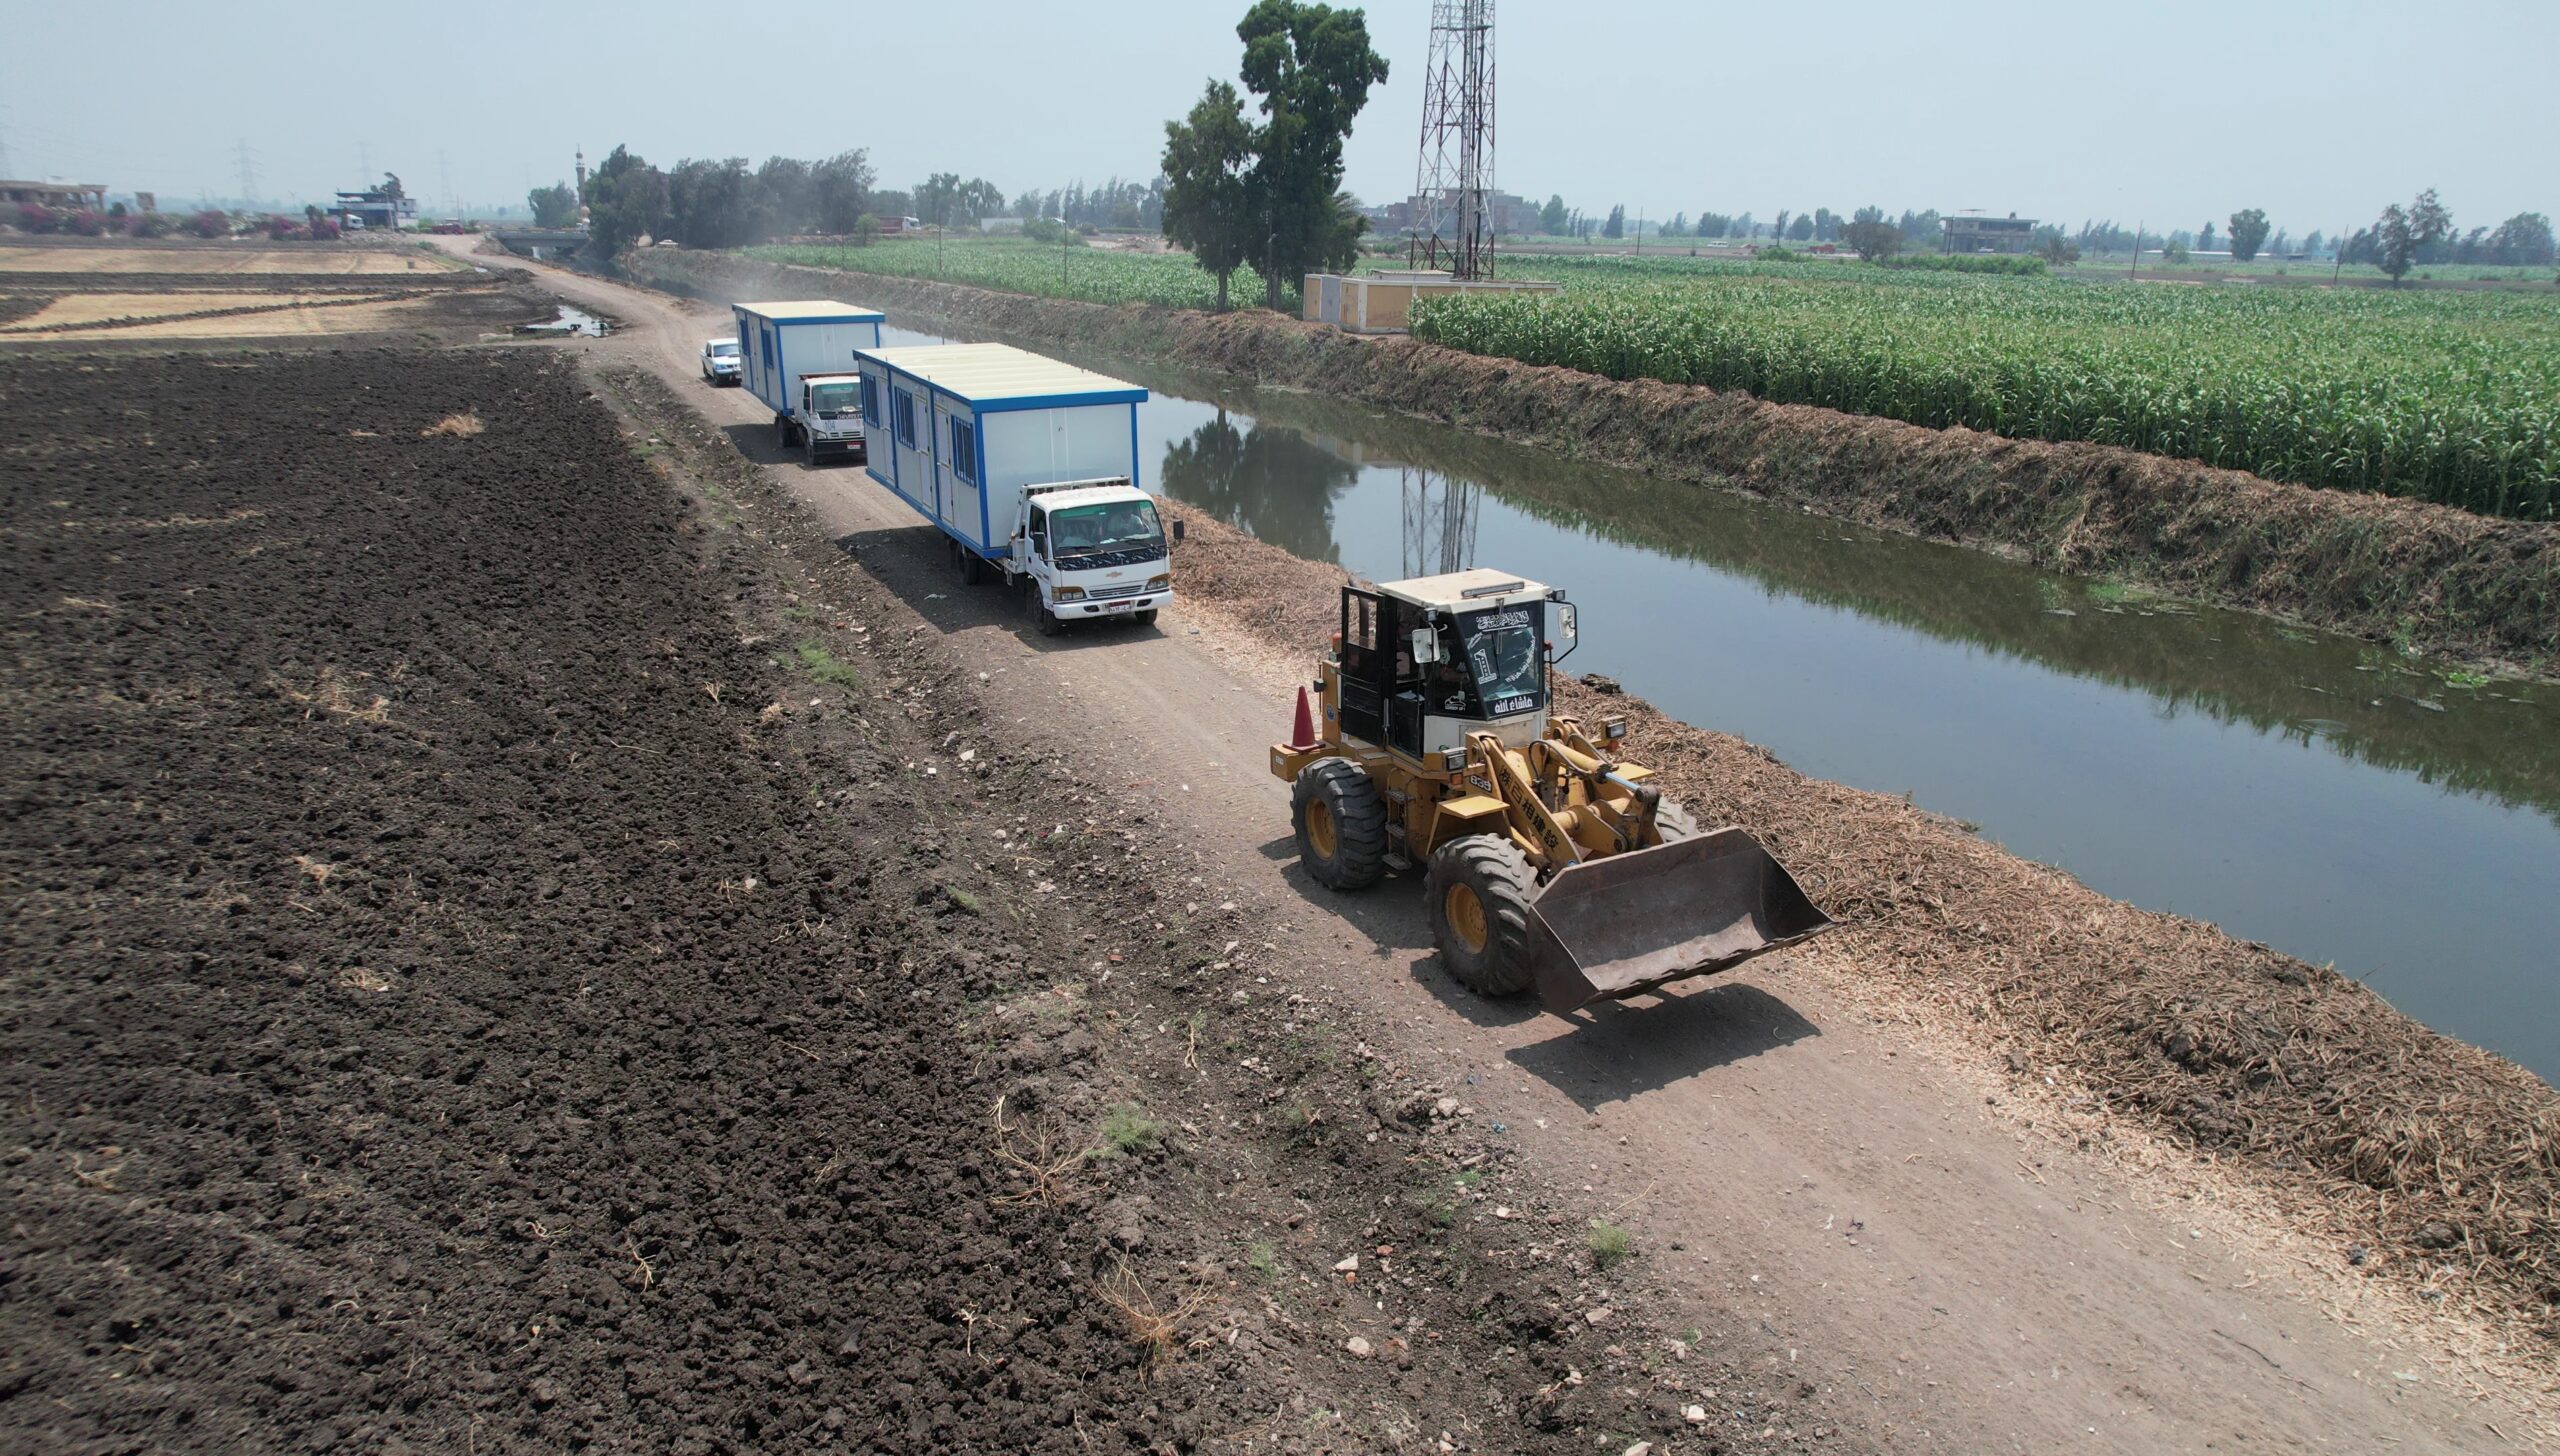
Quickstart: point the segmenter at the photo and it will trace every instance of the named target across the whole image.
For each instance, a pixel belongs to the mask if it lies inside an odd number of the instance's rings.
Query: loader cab
[[[1525,743],[1545,732],[1551,661],[1572,649],[1574,610],[1559,590],[1485,569],[1391,583],[1373,590],[1345,587],[1342,598],[1339,712],[1344,736],[1377,744],[1414,758],[1463,751],[1467,732],[1493,730],[1505,743]]]

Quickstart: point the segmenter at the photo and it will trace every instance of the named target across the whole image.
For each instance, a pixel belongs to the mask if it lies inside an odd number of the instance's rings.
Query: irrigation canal
[[[2371,644],[2293,629],[2251,614],[2188,606],[1686,484],[1600,467],[1326,399],[1039,344],[1037,348],[1145,384],[1155,396],[1139,414],[1147,485],[1293,552],[1379,580],[1485,565],[1566,587],[1582,608],[1582,644],[1570,667],[1605,674],[1684,721],[1746,737],[1805,773],[1911,798],[2117,899],[2199,919],[2366,980],[2413,1017],[2560,1081],[2560,689],[2475,678]],[[938,337],[890,328],[885,342],[922,344]]]

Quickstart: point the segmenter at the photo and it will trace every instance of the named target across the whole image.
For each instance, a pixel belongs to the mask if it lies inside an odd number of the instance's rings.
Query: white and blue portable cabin
[[[803,376],[814,373],[851,372],[856,350],[878,348],[883,312],[829,299],[733,304],[744,387],[776,413],[777,422],[794,417]]]
[[[977,555],[995,562],[1007,557],[1024,487],[1058,482],[1118,478],[1140,485],[1137,410],[1149,395],[1144,388],[1003,344],[977,343],[870,349],[858,353],[869,474]]]

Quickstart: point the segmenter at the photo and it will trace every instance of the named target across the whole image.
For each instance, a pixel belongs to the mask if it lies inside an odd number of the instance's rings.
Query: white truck
[[[861,378],[857,371],[803,374],[795,414],[807,464],[814,468],[829,458],[850,457],[858,462],[868,460],[867,442],[859,404]]]
[[[746,389],[773,412],[777,443],[785,450],[805,444],[806,375],[842,374],[854,370],[856,351],[878,347],[882,312],[832,300],[804,300],[784,302],[733,303],[741,354],[741,380]]]
[[[1020,592],[1044,635],[1076,622],[1118,618],[1150,623],[1172,595],[1169,548],[1182,537],[1179,522],[1169,538],[1154,500],[1139,485],[1137,408],[1148,396],[1143,388],[1002,344],[951,344],[862,350],[858,359],[868,473],[941,529],[966,582],[998,575]]]

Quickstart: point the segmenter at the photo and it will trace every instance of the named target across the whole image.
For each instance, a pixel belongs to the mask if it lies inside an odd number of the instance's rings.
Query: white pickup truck
[[[742,382],[740,344],[736,338],[719,338],[706,341],[702,347],[699,362],[703,380],[713,385],[737,385]]]

